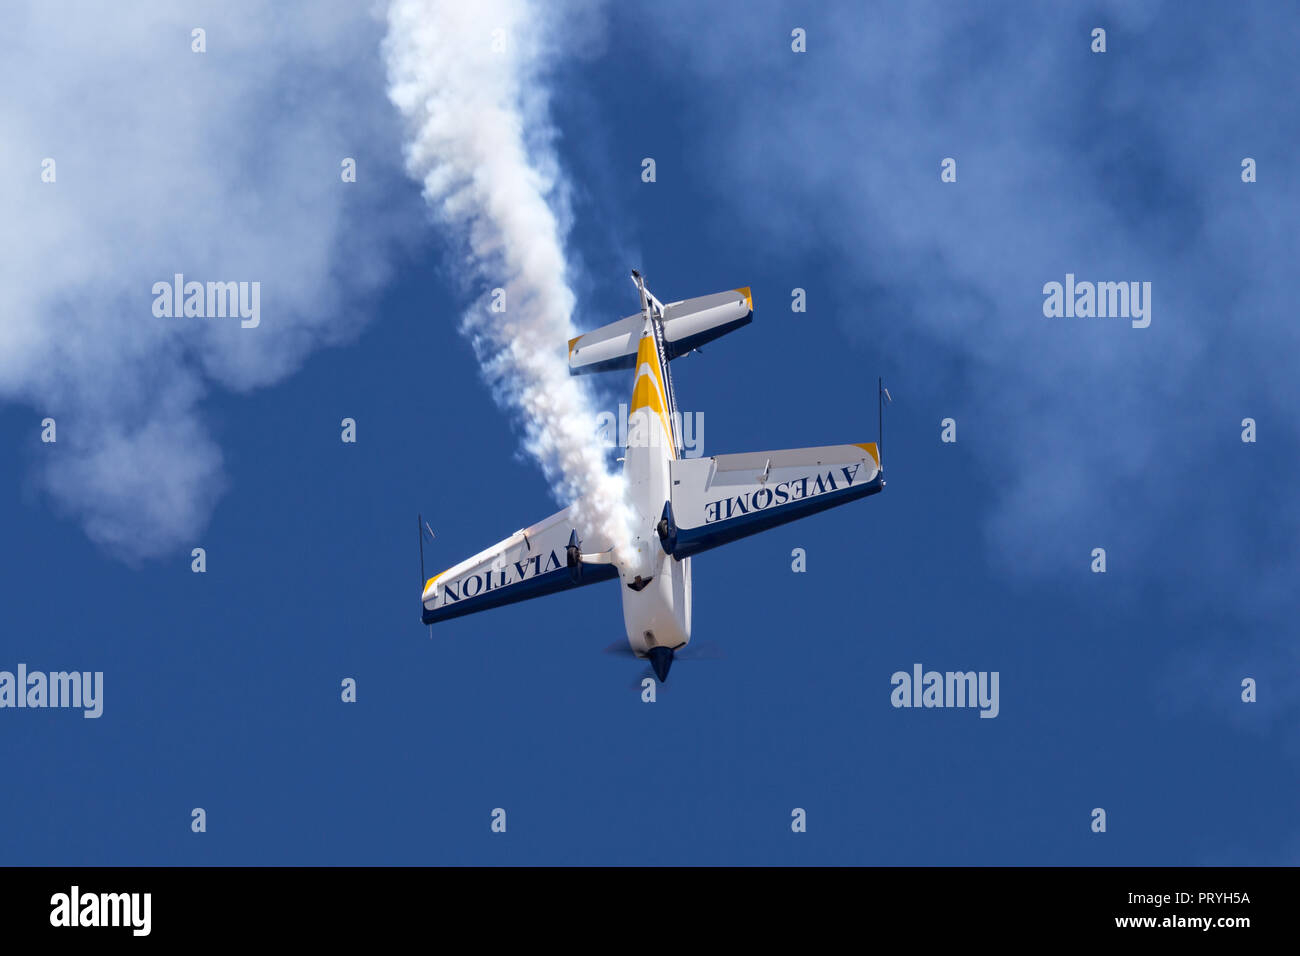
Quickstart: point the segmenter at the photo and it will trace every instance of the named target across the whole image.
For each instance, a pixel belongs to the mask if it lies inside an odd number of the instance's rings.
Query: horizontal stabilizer
[[[670,361],[752,321],[752,297],[748,287],[662,305],[663,336],[665,355]],[[569,365],[572,374],[633,369],[645,317],[638,313],[579,336],[569,341]]]

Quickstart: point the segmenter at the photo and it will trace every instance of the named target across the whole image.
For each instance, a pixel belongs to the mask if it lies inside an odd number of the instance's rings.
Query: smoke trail
[[[581,502],[576,520],[612,543],[621,559],[631,561],[630,518],[622,477],[610,474],[593,433],[595,417],[585,386],[569,375],[563,349],[576,332],[571,321],[575,298],[566,281],[566,265],[556,208],[564,209],[563,187],[552,149],[546,89],[541,76],[547,46],[546,25],[528,0],[489,0],[472,4],[434,0],[395,0],[390,7],[385,45],[391,98],[408,122],[407,169],[422,184],[426,201],[467,246],[472,277],[505,291],[505,312],[491,312],[483,302],[466,314],[462,328],[471,338],[497,401],[520,414],[525,430],[525,447],[538,460],[555,494],[563,501]]]

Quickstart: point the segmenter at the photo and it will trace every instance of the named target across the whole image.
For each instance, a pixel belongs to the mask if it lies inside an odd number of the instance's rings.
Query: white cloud
[[[293,372],[314,347],[352,337],[368,316],[340,305],[384,280],[384,248],[395,234],[415,223],[408,212],[378,206],[379,184],[400,175],[396,121],[384,97],[377,49],[383,24],[364,8],[307,2],[267,4],[49,3],[36,1],[6,11],[9,22],[0,37],[0,125],[6,132],[0,152],[0,285],[7,295],[0,321],[0,397],[58,420],[58,444],[43,449],[42,484],[60,508],[79,517],[91,538],[129,560],[187,546],[204,524],[225,484],[219,450],[202,422],[201,401],[213,387],[242,391],[274,382]],[[241,329],[237,320],[154,318],[151,286],[180,272],[197,281],[259,281],[262,319],[257,329]],[[359,159],[359,183],[343,184],[339,164],[345,155]],[[191,52],[191,29],[205,28],[207,53]],[[40,182],[41,161],[55,159],[57,183]]]

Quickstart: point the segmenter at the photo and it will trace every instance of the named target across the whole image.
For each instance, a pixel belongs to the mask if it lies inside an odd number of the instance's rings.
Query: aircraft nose
[[[657,646],[649,650],[648,655],[654,672],[661,683],[665,682],[675,654],[672,649],[667,647]]]

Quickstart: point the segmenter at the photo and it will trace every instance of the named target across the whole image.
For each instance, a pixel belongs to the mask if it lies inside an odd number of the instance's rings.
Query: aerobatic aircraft
[[[666,304],[651,295],[639,273],[632,272],[642,306],[638,313],[572,339],[568,351],[570,374],[633,370],[633,385],[623,471],[633,520],[631,560],[615,558],[613,544],[596,529],[576,526],[581,508],[570,507],[522,530],[426,581],[421,598],[425,625],[563,590],[618,579],[627,639],[635,656],[648,659],[658,679],[665,682],[675,654],[691,640],[691,562],[695,555],[758,532],[880,492],[885,487],[878,442],[684,458],[669,362],[753,321],[753,305],[749,287]],[[421,563],[425,526],[421,519]]]

